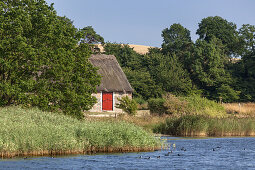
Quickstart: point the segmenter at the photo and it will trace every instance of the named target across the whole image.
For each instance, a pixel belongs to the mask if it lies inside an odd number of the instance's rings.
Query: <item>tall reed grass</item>
[[[154,137],[136,125],[123,122],[103,121],[94,121],[90,122],[85,120],[81,121],[67,116],[48,112],[43,112],[35,108],[29,109],[25,109],[18,107],[8,107],[4,108],[0,108],[0,157],[7,157],[19,155],[39,155],[63,153],[81,153],[93,151],[122,151],[151,150],[159,145],[159,141]]]
[[[250,116],[255,117],[255,103],[224,103],[223,105],[224,107],[227,112],[228,113],[232,114],[236,114],[236,116],[241,116],[245,117]]]
[[[154,132],[176,136],[255,136],[255,118],[240,118],[234,117],[216,118],[200,115],[185,115],[187,116],[167,118],[165,122],[160,124],[156,127],[154,128]]]

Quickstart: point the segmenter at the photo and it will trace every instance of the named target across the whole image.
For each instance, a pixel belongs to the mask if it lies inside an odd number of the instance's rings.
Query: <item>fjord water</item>
[[[200,139],[188,138],[181,138],[165,137],[161,139],[166,142],[164,146],[165,149],[153,152],[126,153],[108,154],[82,155],[59,157],[41,157],[27,158],[5,159],[0,160],[0,169],[255,169],[255,138],[246,137],[244,138],[204,138]]]

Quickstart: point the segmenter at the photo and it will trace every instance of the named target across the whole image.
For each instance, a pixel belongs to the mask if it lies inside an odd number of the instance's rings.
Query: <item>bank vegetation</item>
[[[156,149],[159,145],[158,139],[141,128],[135,125],[121,121],[113,122],[115,121],[92,121],[80,120],[64,115],[58,113],[46,112],[41,111],[35,108],[29,109],[24,109],[20,107],[6,107],[4,108],[0,108],[0,157],[29,156],[55,155],[60,154],[79,154],[101,152],[114,152],[137,151],[147,151]]]

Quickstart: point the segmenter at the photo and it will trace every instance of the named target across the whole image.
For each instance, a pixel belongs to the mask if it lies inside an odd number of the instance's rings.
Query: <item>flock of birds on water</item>
[[[164,153],[164,156],[171,156],[169,155],[173,154],[173,150],[168,151],[165,155]],[[149,157],[144,157],[140,156],[137,158],[142,159],[151,159],[150,155]],[[180,149],[183,151],[188,151],[183,147]],[[162,157],[160,156],[156,156],[157,159],[160,159]],[[178,153],[177,156],[181,156],[182,155]]]
[[[164,156],[171,156],[169,155],[173,154],[173,150],[168,151],[165,155],[164,153]],[[142,159],[151,159],[150,155],[149,157],[147,157],[140,156],[137,158]],[[216,150],[221,148],[222,147],[218,146],[214,148],[212,148],[212,151],[216,151]],[[186,152],[184,151],[187,151],[187,149],[183,147],[179,150]],[[160,159],[162,157],[160,156],[156,156],[157,159]],[[179,152],[177,155],[178,156],[182,156]],[[24,159],[28,159],[28,157],[24,157]],[[174,149],[177,149],[175,147],[175,143],[174,145]],[[245,148],[242,149],[245,150]],[[53,158],[55,157],[50,157]],[[156,151],[158,151],[157,149]]]
[[[173,154],[173,150],[168,151],[165,155],[164,153],[164,156],[171,156],[169,155]],[[140,156],[137,158],[142,159],[150,159],[153,157],[148,156],[150,157],[146,157]],[[212,148],[212,151],[216,151],[222,147],[218,146],[214,148]],[[184,151],[187,151],[187,149],[183,147],[179,150],[186,152]],[[156,156],[157,159],[160,159],[162,157],[160,156]],[[182,156],[182,154],[178,153],[177,156]],[[245,149],[246,148],[242,149],[245,150]]]

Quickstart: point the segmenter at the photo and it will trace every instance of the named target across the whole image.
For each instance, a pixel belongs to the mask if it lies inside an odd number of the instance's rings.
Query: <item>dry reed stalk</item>
[[[86,118],[86,120],[91,121],[124,121],[130,123],[132,123],[138,126],[142,127],[146,130],[147,129],[148,131],[152,131],[153,126],[161,123],[165,122],[165,120],[169,117],[171,117],[171,115],[164,115],[160,116],[156,115],[144,116],[139,117],[127,115],[128,114],[123,114],[125,115],[118,116],[117,118],[111,117],[90,117]]]
[[[233,113],[246,116],[255,116],[255,103],[227,103],[223,104],[224,107],[228,113]]]

